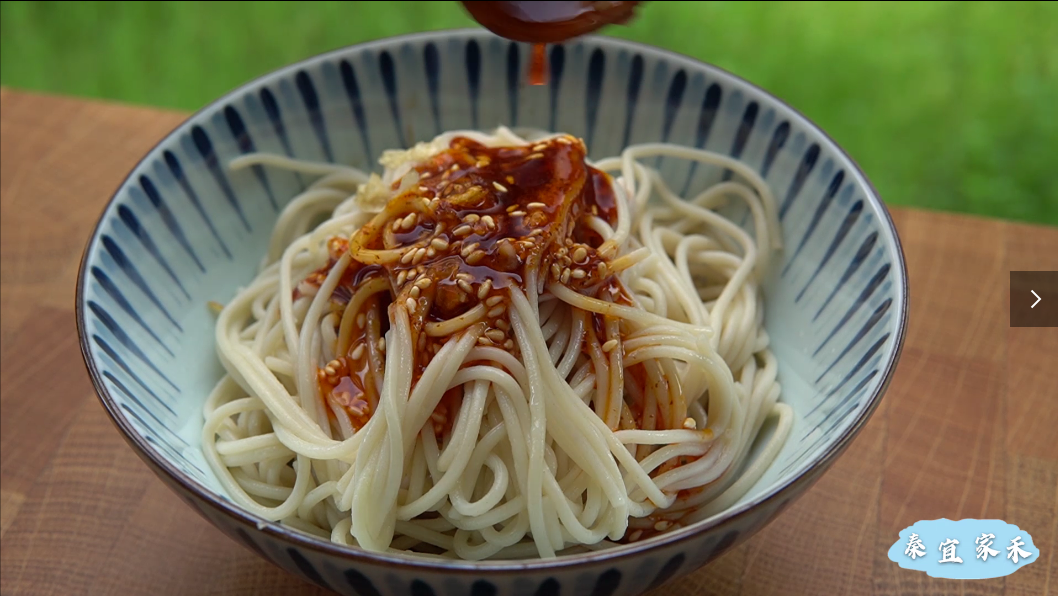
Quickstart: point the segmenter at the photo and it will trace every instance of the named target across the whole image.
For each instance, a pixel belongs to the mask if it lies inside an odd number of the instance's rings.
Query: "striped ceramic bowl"
[[[899,355],[907,319],[907,280],[900,244],[887,210],[854,161],[815,125],[767,92],[715,67],[659,49],[608,38],[586,38],[549,49],[551,84],[539,88],[526,85],[528,48],[475,30],[431,33],[372,42],[318,56],[252,81],[198,112],[151,150],[129,175],[104,211],[84,254],[76,296],[83,356],[105,408],[132,446],[165,483],[220,530],[285,569],[341,593],[365,595],[638,594],[691,571],[725,552],[765,525],[824,472],[865,423],[887,387]],[[614,155],[630,143],[668,141],[728,154],[757,169],[776,192],[787,248],[781,268],[766,285],[766,324],[779,360],[783,399],[796,413],[792,434],[775,463],[744,499],[716,516],[659,537],[595,554],[519,562],[450,563],[343,548],[249,514],[229,501],[199,452],[202,404],[222,371],[215,354],[209,300],[224,302],[254,275],[279,208],[306,183],[298,175],[255,168],[229,173],[224,164],[241,153],[264,151],[371,168],[381,150],[406,146],[453,128],[493,128],[499,124],[567,132],[584,138],[594,157]],[[671,186],[687,195],[719,179],[723,172],[664,158],[656,164]],[[735,210],[730,216],[745,223],[747,214]]]

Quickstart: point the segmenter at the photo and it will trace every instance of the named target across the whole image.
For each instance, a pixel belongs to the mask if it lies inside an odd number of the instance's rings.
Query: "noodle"
[[[219,312],[216,347],[226,373],[204,406],[203,453],[228,495],[251,513],[344,544],[371,550],[469,559],[543,557],[610,547],[673,529],[731,505],[757,481],[784,446],[793,412],[778,400],[777,365],[763,327],[763,298],[759,284],[781,246],[776,206],[770,189],[756,173],[736,160],[705,151],[664,144],[630,146],[619,156],[590,164],[583,142],[565,134],[522,138],[502,126],[493,133],[454,131],[408,150],[384,152],[382,176],[340,166],[254,153],[236,159],[230,167],[266,166],[321,177],[282,210],[258,276]],[[639,160],[655,156],[682,158],[729,169],[738,176],[685,201]],[[754,225],[753,236],[713,210],[731,198],[746,203]],[[768,417],[778,421],[753,462],[746,460]]]

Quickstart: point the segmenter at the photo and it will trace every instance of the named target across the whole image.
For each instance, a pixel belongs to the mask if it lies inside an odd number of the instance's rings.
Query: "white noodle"
[[[563,281],[530,271],[525,284],[502,289],[507,348],[482,335],[495,307],[481,302],[459,317],[425,324],[421,332],[445,342],[428,362],[418,362],[411,312],[403,302],[356,316],[364,304],[388,293],[388,285],[375,285],[349,300],[349,312],[333,312],[329,302],[352,258],[346,251],[314,285],[302,281],[327,264],[329,240],[350,237],[374,218],[387,215],[387,199],[419,183],[413,166],[446,149],[460,135],[491,147],[571,142],[569,136],[538,134],[527,140],[502,127],[495,132],[453,131],[405,152],[385,152],[381,177],[342,166],[253,153],[234,160],[232,168],[263,165],[321,177],[307,190],[290,201],[279,216],[259,275],[222,309],[215,332],[218,355],[227,373],[206,402],[202,441],[206,458],[229,496],[252,513],[345,544],[379,552],[401,551],[466,559],[552,557],[574,549],[614,547],[631,528],[653,528],[653,519],[675,520],[715,513],[733,504],[756,483],[784,446],[793,413],[779,398],[775,359],[764,331],[761,281],[782,245],[774,196],[765,182],[742,162],[714,153],[667,144],[637,145],[593,166],[614,173],[615,222],[591,215],[586,226],[603,240],[598,248],[629,295],[631,305],[580,293]],[[365,356],[378,394],[368,418],[356,424],[320,393],[316,377],[342,349]],[[638,160],[663,155],[733,170],[741,181],[722,181],[687,202],[674,194],[655,172]],[[752,236],[714,210],[734,198],[747,204],[754,224]],[[748,463],[751,446],[772,415],[778,423],[755,459]],[[354,327],[369,339],[353,345],[340,343]],[[592,317],[606,321],[603,337],[596,337]],[[456,402],[442,400],[449,390],[459,396]]]

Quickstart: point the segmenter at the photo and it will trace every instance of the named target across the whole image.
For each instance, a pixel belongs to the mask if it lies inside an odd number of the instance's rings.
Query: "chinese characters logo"
[[[956,521],[942,519],[918,522],[900,533],[900,539],[889,549],[889,558],[904,568],[922,571],[933,577],[955,579],[987,579],[1008,575],[1039,558],[1038,553],[1029,534],[1018,527],[1000,520],[960,520]],[[974,557],[970,557],[970,546],[962,547],[972,541]],[[1007,555],[1004,559],[999,548],[1006,547]],[[929,557],[930,549],[935,554]]]
[[[924,546],[918,535],[919,534],[912,533],[909,540],[907,548],[905,550],[905,555],[910,556],[913,560],[917,558],[925,555]]]
[[[959,540],[954,540],[949,538],[940,544],[939,550],[943,553],[943,556],[939,563],[961,563],[963,562],[962,558],[956,556],[956,548],[959,543]]]
[[[995,538],[995,535],[990,533],[986,534],[982,532],[982,535],[975,539],[977,557],[983,561],[987,561],[988,557],[994,557],[999,554],[999,552],[990,548]]]

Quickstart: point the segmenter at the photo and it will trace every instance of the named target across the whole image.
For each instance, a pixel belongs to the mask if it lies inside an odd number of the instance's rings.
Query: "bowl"
[[[759,530],[820,477],[868,420],[890,382],[904,340],[908,305],[905,263],[895,228],[882,201],[854,161],[818,127],[776,97],[720,69],[665,50],[604,37],[589,37],[549,47],[550,85],[526,85],[529,48],[475,29],[395,37],[325,53],[256,79],[202,109],[166,137],[138,163],[107,205],[85,249],[78,282],[77,319],[84,359],[102,403],[129,444],[172,491],[223,532],[275,564],[314,583],[344,594],[638,594],[706,564]],[[203,401],[223,372],[214,350],[214,318],[206,303],[226,301],[255,274],[280,206],[303,186],[304,177],[252,168],[229,172],[226,162],[255,150],[371,168],[382,149],[408,146],[454,128],[490,129],[500,125],[568,132],[585,140],[592,157],[615,155],[631,143],[666,141],[725,153],[758,171],[775,192],[786,247],[779,265],[765,283],[767,329],[780,364],[783,399],[795,412],[790,436],[777,459],[746,495],[724,511],[675,531],[616,548],[546,560],[447,562],[409,555],[375,553],[337,545],[248,513],[227,498],[199,450]],[[725,173],[666,158],[654,163],[670,186],[684,197]],[[726,215],[746,226],[749,215],[734,206]]]

